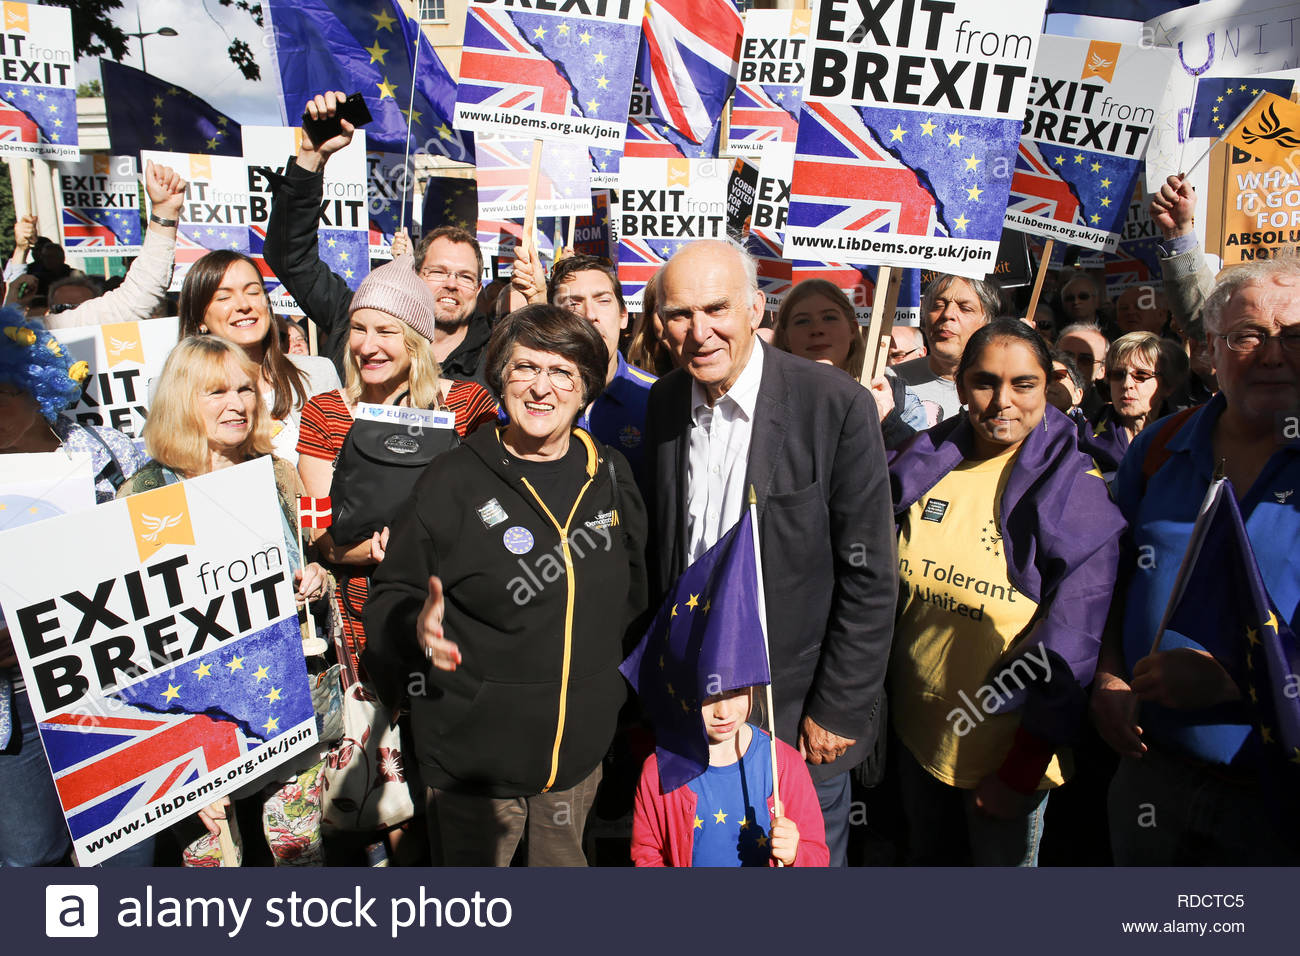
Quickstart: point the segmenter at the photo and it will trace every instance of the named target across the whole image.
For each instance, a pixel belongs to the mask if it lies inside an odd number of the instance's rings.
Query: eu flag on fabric
[[[452,226],[468,230],[474,230],[480,217],[477,180],[459,177],[432,176],[426,181],[420,229],[426,233],[443,226]]]
[[[654,727],[662,790],[666,794],[700,775],[709,765],[708,742],[701,713],[702,702],[711,695],[770,682],[753,527],[753,507],[717,543],[682,573],[657,614],[648,632],[619,668],[636,691]]]
[[[228,156],[242,156],[242,137],[240,124],[192,93],[141,71],[109,60],[100,59],[101,72],[107,116],[109,137],[114,154],[134,156],[146,150]]]
[[[1216,138],[1225,133],[1250,106],[1260,92],[1269,92],[1285,98],[1291,95],[1294,83],[1290,79],[1254,77],[1208,77],[1197,80],[1196,93],[1187,136]]]
[[[1238,659],[1221,661],[1243,686],[1254,714],[1254,736],[1274,767],[1282,766],[1300,782],[1300,704],[1293,684],[1300,671],[1300,646],[1290,623],[1279,614],[1264,584],[1238,508],[1236,495],[1230,482],[1222,478],[1211,485],[1191,535],[1186,556],[1169,602],[1167,630],[1209,647],[1224,647],[1225,639],[1239,649]]]
[[[8,114],[0,118],[0,141],[9,140],[16,142],[41,143],[57,143],[68,140],[68,127],[76,133],[76,92],[72,89],[62,89],[7,82],[0,85],[0,113]],[[20,138],[23,133],[28,134],[26,139]]]
[[[438,153],[456,161],[474,163],[473,135],[451,129],[457,86],[415,20],[408,18],[394,0],[268,0],[276,47],[285,113],[295,123],[309,99],[324,91],[362,92],[373,121],[366,128],[368,149],[401,153],[405,152],[415,43],[419,44],[414,103],[410,111],[410,152]]]

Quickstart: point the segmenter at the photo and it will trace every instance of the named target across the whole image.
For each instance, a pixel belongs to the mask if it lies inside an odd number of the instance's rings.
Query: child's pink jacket
[[[665,795],[661,791],[656,754],[651,754],[644,764],[635,803],[631,850],[632,860],[636,866],[664,867],[687,867],[691,865],[697,796],[686,784]],[[778,779],[784,814],[798,826],[800,837],[794,867],[826,867],[829,863],[829,851],[825,841],[824,824],[818,799],[805,763],[793,748],[778,739],[777,746]],[[768,813],[774,816],[773,800],[768,796]]]

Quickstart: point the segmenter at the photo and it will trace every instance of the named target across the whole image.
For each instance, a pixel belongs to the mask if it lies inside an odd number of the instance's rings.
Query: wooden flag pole
[[[301,495],[298,499],[297,541],[300,559],[304,570],[307,563],[302,532],[302,514]],[[314,622],[309,602],[305,602],[304,609],[308,632],[308,639],[314,642],[317,638]]]
[[[526,204],[526,212],[521,241],[525,252],[531,259],[536,253],[534,241],[534,235],[536,228],[536,207],[538,187],[540,178],[543,140],[539,138],[533,140]]]
[[[309,348],[312,355],[320,355],[319,349],[318,330],[316,323],[309,316],[306,318]]]
[[[406,212],[408,204],[408,191],[412,186],[415,177],[410,168],[410,144],[416,87],[416,80],[422,29],[417,23],[416,32],[415,47],[411,62],[411,89],[408,101],[407,122],[403,168],[402,204],[399,216],[399,229],[406,229]]]
[[[1047,239],[1045,242],[1042,257],[1038,265],[1038,269],[1029,303],[1027,307],[1026,318],[1032,321],[1039,300],[1054,248],[1054,239]]]
[[[576,214],[569,217],[567,235],[567,240],[565,246],[566,250],[573,250],[576,233],[576,224],[577,216]]]
[[[237,867],[239,862],[238,855],[228,818],[217,820],[219,846],[221,851],[223,867]],[[229,801],[226,810],[227,814],[234,811],[234,801]]]
[[[26,194],[26,215],[33,217],[37,214],[35,212],[34,191],[34,179],[33,164],[31,159],[23,159]]]
[[[756,571],[758,612],[769,674],[769,680],[765,687],[765,700],[769,726],[773,789],[773,806],[776,818],[783,815],[782,803],[779,790],[777,740],[771,678],[771,660],[767,629],[760,540],[758,530],[757,501],[754,486],[750,485],[748,496]]]
[[[879,266],[875,287],[871,314],[865,337],[867,352],[859,382],[867,387],[886,367],[880,357],[883,353],[887,359],[888,345],[901,284],[902,271],[899,267]]]

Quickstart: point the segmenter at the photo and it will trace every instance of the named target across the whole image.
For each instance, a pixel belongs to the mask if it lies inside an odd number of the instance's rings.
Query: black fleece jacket
[[[645,509],[626,459],[576,428],[571,438],[582,456],[581,486],[555,496],[576,501],[571,512],[549,514],[520,473],[519,462],[503,448],[496,428],[481,428],[457,448],[433,460],[392,528],[386,555],[374,574],[365,614],[368,641],[363,663],[385,698],[409,691],[412,726],[424,782],[435,787],[494,797],[525,796],[573,787],[593,771],[607,750],[626,691],[617,668],[628,648],[627,626],[642,612],[647,598],[644,553],[647,524]],[[453,673],[432,668],[417,645],[416,621],[427,595],[430,574],[441,577],[445,598],[444,635],[458,645],[463,662]],[[568,528],[567,554],[558,525]]]
[[[344,279],[335,273],[320,259],[317,240],[320,211],[323,203],[323,171],[310,172],[300,167],[291,156],[283,176],[271,175],[272,201],[263,253],[267,263],[305,313],[318,327],[321,354],[335,362],[342,380],[344,356],[349,332],[349,310],[353,292]],[[464,341],[440,364],[443,378],[475,381],[486,386],[483,370],[492,325],[487,317],[477,313],[471,317]]]

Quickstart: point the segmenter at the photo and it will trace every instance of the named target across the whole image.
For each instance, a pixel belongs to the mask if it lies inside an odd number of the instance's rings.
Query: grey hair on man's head
[[[752,292],[751,298],[748,304],[752,306],[754,302],[764,298],[758,286],[757,269],[756,259],[742,244],[728,236],[715,240],[698,240],[702,242],[714,241],[722,243],[731,248],[738,256],[744,273],[747,286]],[[692,248],[696,243],[691,243],[680,248],[670,257],[669,262],[683,251]],[[656,306],[662,318],[662,302],[656,302]],[[663,272],[662,268],[654,274],[656,278]]]
[[[1300,261],[1289,257],[1259,260],[1232,267],[1224,271],[1203,306],[1200,316],[1207,332],[1218,332],[1222,327],[1222,320],[1232,297],[1239,291],[1248,286],[1265,284],[1271,281],[1290,279],[1289,284],[1300,284]]]
[[[922,296],[921,309],[923,317],[932,312],[939,296],[945,293],[955,281],[965,282],[978,298],[986,321],[991,321],[999,316],[1001,309],[1000,294],[997,286],[989,282],[947,274],[939,274],[928,284]]]

